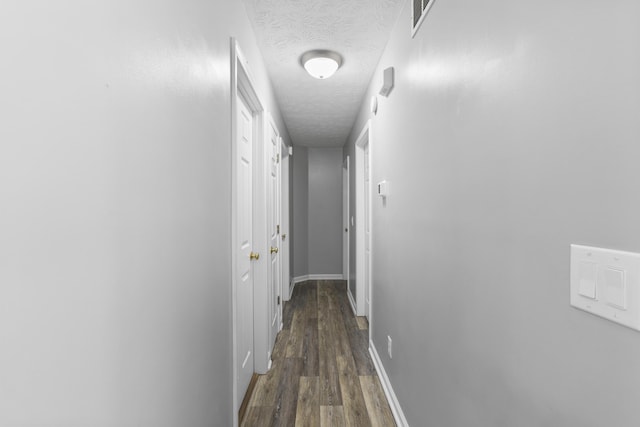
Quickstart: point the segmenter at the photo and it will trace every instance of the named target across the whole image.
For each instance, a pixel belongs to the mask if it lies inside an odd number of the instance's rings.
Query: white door
[[[355,154],[355,195],[356,203],[355,212],[356,216],[355,227],[356,256],[355,261],[355,286],[352,304],[358,316],[365,316],[369,319],[371,315],[370,309],[371,301],[371,256],[372,252],[371,233],[372,228],[371,207],[371,163],[370,149],[371,145],[370,130],[370,120],[365,126],[356,141]]]
[[[371,206],[371,190],[370,173],[369,150],[369,142],[364,147],[364,198],[365,196],[364,207],[365,249],[365,264],[364,268],[365,280],[365,315],[369,320],[370,306],[370,295],[371,279],[370,275],[371,267],[371,214],[370,210]]]
[[[280,298],[280,260],[279,255],[280,237],[280,138],[277,130],[271,121],[269,125],[267,150],[268,162],[267,174],[268,178],[268,237],[270,249],[269,276],[268,284],[269,290],[269,350],[273,348],[280,324],[279,314]]]
[[[347,156],[343,164],[343,279],[347,281],[347,289],[349,285],[349,242],[349,171],[349,156]]]
[[[237,199],[237,266],[236,276],[237,336],[237,364],[238,368],[237,389],[237,402],[242,402],[254,370],[253,339],[253,278],[252,257],[253,253],[252,228],[253,205],[252,200],[252,185],[254,120],[251,111],[239,95],[237,105],[237,139],[236,144]]]

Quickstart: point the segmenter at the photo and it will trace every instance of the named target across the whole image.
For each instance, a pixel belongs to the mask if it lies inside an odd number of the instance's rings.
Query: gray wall
[[[411,426],[446,427],[637,426],[640,395],[640,333],[569,307],[569,244],[579,243],[640,252],[640,119],[640,32],[637,22],[640,4],[631,0],[610,3],[570,0],[554,3],[552,10],[525,0],[437,1],[415,39],[410,37],[408,4],[402,13],[368,93],[379,91],[384,67],[395,66],[396,84],[389,98],[380,97],[378,116],[370,116],[367,96],[345,152],[353,153],[352,144],[368,117],[373,119],[373,183],[387,179],[392,188],[385,207],[377,197],[373,207],[373,340]],[[393,360],[386,355],[386,335],[393,337]]]
[[[293,263],[293,276],[298,277],[313,274],[342,274],[342,148],[320,148],[295,146],[293,158],[293,189],[292,193],[293,217],[293,247],[292,251]]]
[[[237,36],[251,67],[257,88],[283,131],[261,58],[240,1],[167,0],[161,3],[149,0],[45,1],[5,2],[0,19],[0,49],[2,56],[0,151],[0,374],[0,426],[194,426],[232,425],[231,316],[230,118],[230,35]]]
[[[308,154],[309,188],[308,233],[309,274],[342,274],[342,148],[308,148]]]
[[[294,270],[294,242],[295,234],[294,217],[295,219],[294,198],[293,192],[294,187],[293,156],[288,156],[286,160],[289,162],[289,204],[288,202],[289,210],[289,240],[290,244],[289,257],[289,267],[290,279],[293,279],[295,277]]]
[[[305,276],[309,274],[308,252],[309,245],[308,234],[309,178],[308,148],[295,146],[292,158],[292,198],[291,202],[292,208],[293,239],[292,252],[293,277]]]

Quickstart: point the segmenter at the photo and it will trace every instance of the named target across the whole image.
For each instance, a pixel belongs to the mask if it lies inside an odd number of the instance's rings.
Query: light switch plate
[[[640,254],[609,249],[578,245],[571,245],[571,261],[570,302],[572,306],[640,331]]]

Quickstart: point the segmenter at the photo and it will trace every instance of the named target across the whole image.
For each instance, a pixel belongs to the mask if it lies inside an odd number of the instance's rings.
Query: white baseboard
[[[342,274],[311,274],[307,275],[299,276],[293,278],[293,282],[296,284],[304,281],[313,280],[343,280],[344,278]]]
[[[292,279],[292,283],[295,287],[295,284],[309,280],[309,275],[305,275],[301,276],[297,276]]]
[[[379,377],[385,394],[389,403],[396,423],[398,427],[409,427],[409,425],[404,414],[387,375],[378,353],[372,340],[369,340],[369,349],[374,365]]]
[[[357,316],[356,304],[350,291],[351,290],[347,288],[347,293],[349,302],[353,312],[354,316]]]
[[[295,283],[295,278],[292,278],[290,282],[289,290],[289,294],[287,300],[287,301],[291,300],[291,299],[296,282]]]

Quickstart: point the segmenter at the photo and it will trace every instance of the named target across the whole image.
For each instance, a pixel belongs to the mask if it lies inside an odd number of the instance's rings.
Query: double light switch
[[[571,245],[571,305],[640,331],[640,254],[578,245]]]

